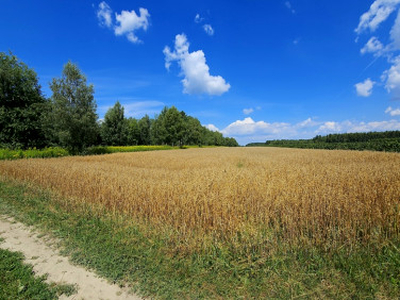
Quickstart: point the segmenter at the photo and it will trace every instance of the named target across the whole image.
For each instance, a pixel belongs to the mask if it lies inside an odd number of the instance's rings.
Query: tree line
[[[289,140],[270,140],[263,143],[251,143],[245,146],[260,146],[275,147],[298,148],[325,149],[360,150],[370,150],[377,151],[400,152],[400,131],[386,131],[384,132],[351,133],[335,134],[331,134],[324,136],[318,135],[311,139]]]
[[[69,61],[64,65],[61,77],[53,79],[49,85],[53,95],[49,98],[44,97],[35,72],[11,53],[0,52],[0,147],[14,149],[41,148],[55,146],[60,146],[74,153],[80,153],[89,147],[99,145],[115,146],[136,145],[169,145],[173,146],[194,145],[239,146],[235,139],[224,137],[221,133],[212,131],[201,125],[199,120],[174,107],[164,107],[160,114],[151,119],[147,114],[142,119],[126,118],[124,114],[124,107],[117,101],[114,106],[107,111],[103,121],[98,118],[93,85],[89,84],[77,65]]]

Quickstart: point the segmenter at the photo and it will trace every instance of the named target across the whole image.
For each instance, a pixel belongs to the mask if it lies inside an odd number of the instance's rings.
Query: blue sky
[[[400,0],[359,0],[355,1],[297,0],[201,1],[149,1],[23,0],[1,0],[0,19],[0,51],[10,50],[37,73],[45,95],[50,97],[49,81],[60,76],[64,64],[69,60],[77,64],[93,85],[100,119],[117,100],[124,104],[126,116],[141,117],[147,113],[152,117],[165,106],[174,106],[199,119],[203,125],[237,139],[240,144],[269,139],[294,138],[311,138],[318,134],[367,131],[400,130]]]

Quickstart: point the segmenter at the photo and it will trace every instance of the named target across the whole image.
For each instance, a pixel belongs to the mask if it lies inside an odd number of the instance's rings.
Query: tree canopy
[[[169,145],[173,146],[196,145],[239,146],[234,138],[224,138],[220,132],[214,132],[201,125],[200,121],[173,106],[169,108],[165,106],[160,113],[153,118],[146,115],[140,119],[126,118],[124,114],[124,108],[118,100],[106,113],[103,120],[99,123],[96,111],[97,107],[94,95],[94,86],[87,83],[86,78],[77,65],[69,61],[64,66],[60,78],[54,78],[50,84],[52,95],[50,99],[46,99],[42,94],[36,73],[12,54],[0,53],[0,147],[19,149],[33,147],[42,148],[48,146],[61,146],[73,153],[81,153],[88,147],[101,144],[114,146],[137,145]]]
[[[44,118],[48,103],[42,94],[40,86],[38,82],[37,74],[14,55],[0,52],[0,143],[1,147],[16,148],[41,147],[46,145],[45,137]]]
[[[52,111],[55,134],[61,146],[65,147],[75,152],[81,151],[86,147],[93,145],[97,142],[98,136],[98,129],[96,109],[97,108],[94,96],[94,89],[93,85],[87,85],[86,78],[81,72],[76,64],[69,62],[64,66],[61,78],[54,78],[50,86],[53,93],[51,99],[53,107]]]

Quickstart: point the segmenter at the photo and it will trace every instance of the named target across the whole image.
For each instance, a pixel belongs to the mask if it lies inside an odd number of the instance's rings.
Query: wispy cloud
[[[214,35],[214,30],[210,24],[204,24],[203,27],[204,31],[210,36]]]
[[[113,23],[112,18],[112,11],[110,7],[107,3],[103,1],[99,5],[97,13],[97,16],[99,23],[100,26],[105,27],[111,28]]]
[[[249,115],[254,112],[254,109],[252,108],[246,108],[242,110],[244,111],[243,112],[245,115]]]
[[[289,9],[292,14],[295,14],[296,12],[293,8],[291,3],[288,1],[286,1],[285,4],[285,6]]]
[[[143,101],[139,101],[136,99],[127,99],[123,98],[119,100],[124,109],[125,117],[129,117],[140,118],[147,114],[151,117],[160,112],[165,105],[163,102],[151,100]],[[104,115],[106,111],[114,105],[114,104],[110,105],[103,105],[98,107],[99,115]]]
[[[207,35],[212,36],[214,35],[214,29],[211,24],[207,23],[202,26],[203,29]],[[194,22],[198,24],[203,23],[205,20],[205,18],[200,16],[201,15],[197,13],[194,19]]]
[[[132,11],[122,10],[120,14],[115,13],[115,22],[112,14],[113,12],[109,5],[104,1],[99,4],[97,12],[97,16],[100,26],[109,28],[113,30],[115,35],[118,36],[122,35],[126,36],[129,41],[133,43],[141,43],[142,41],[136,36],[136,31],[141,30],[147,31],[150,23],[150,15],[147,9],[143,8],[139,8],[139,15],[133,9]]]
[[[196,14],[196,15],[194,19],[195,23],[200,23],[205,19],[201,17],[200,14]]]
[[[392,107],[388,107],[385,111],[385,113],[390,114],[392,116],[400,116],[400,111],[399,107],[398,109],[393,109]]]
[[[220,76],[212,76],[209,71],[209,67],[206,63],[205,53],[201,50],[189,52],[189,43],[185,34],[178,34],[175,38],[174,50],[172,50],[167,46],[164,48],[163,52],[165,56],[165,66],[168,70],[173,61],[177,61],[181,69],[184,76],[182,83],[184,88],[182,92],[189,94],[199,94],[220,95],[226,92],[230,89],[230,84],[226,83],[225,79]]]

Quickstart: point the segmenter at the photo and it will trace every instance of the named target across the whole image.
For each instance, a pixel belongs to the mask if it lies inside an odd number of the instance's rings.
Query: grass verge
[[[0,160],[11,160],[27,158],[47,158],[68,156],[71,155],[66,149],[58,147],[49,147],[51,148],[39,149],[18,150],[4,149],[0,149]],[[122,152],[137,152],[150,151],[165,150],[193,148],[197,148],[200,146],[184,146],[180,147],[176,146],[160,145],[141,145],[137,146],[95,146],[87,148],[82,154],[85,155],[95,155],[108,154]],[[212,146],[203,146],[206,147],[214,147]]]
[[[57,284],[49,284],[45,282],[46,276],[35,277],[33,270],[31,265],[25,264],[23,263],[24,257],[20,252],[13,252],[0,248],[0,299],[58,299],[58,296],[64,295],[69,296],[73,295],[76,291],[75,287],[71,285]]]
[[[389,241],[385,244],[354,245],[330,251],[312,246],[294,246],[282,241],[265,237],[260,244],[248,244],[244,243],[234,247],[214,238],[202,249],[189,253],[180,250],[186,240],[177,243],[172,229],[161,232],[139,223],[120,214],[112,214],[100,208],[78,205],[32,187],[3,179],[0,183],[0,211],[13,216],[18,220],[30,225],[36,225],[62,239],[65,253],[71,256],[75,262],[95,269],[98,273],[119,284],[127,284],[144,295],[160,298],[294,298],[353,298],[357,299],[396,298],[400,297],[400,241]]]

